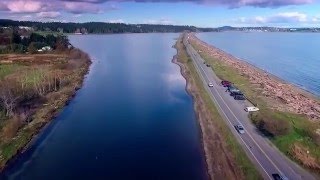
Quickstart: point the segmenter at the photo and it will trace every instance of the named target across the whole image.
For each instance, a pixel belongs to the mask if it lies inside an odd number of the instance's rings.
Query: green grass
[[[261,176],[247,156],[244,151],[235,138],[228,127],[225,123],[226,123],[222,118],[219,113],[214,103],[211,99],[210,96],[205,89],[197,71],[196,70],[191,60],[188,56],[180,39],[177,43],[177,47],[181,52],[179,55],[179,61],[187,65],[193,79],[195,83],[199,90],[201,96],[205,103],[205,105],[209,110],[215,125],[227,144],[228,149],[230,150],[234,157],[237,165],[245,175],[245,179],[261,179]]]
[[[15,64],[0,64],[0,80],[1,80],[6,76],[11,74],[18,70],[20,70],[18,69],[22,66],[21,65]]]
[[[317,159],[318,163],[320,163],[320,147],[316,143],[310,136],[310,132],[311,132],[317,128],[320,128],[320,124],[312,122],[302,115],[295,114],[287,112],[281,112],[277,110],[272,110],[266,99],[261,95],[261,91],[257,85],[251,84],[248,78],[240,74],[236,69],[225,63],[210,56],[204,50],[199,53],[207,63],[211,65],[212,68],[219,78],[222,79],[228,80],[234,83],[240,90],[244,92],[246,96],[253,104],[258,104],[262,118],[264,116],[272,117],[273,121],[282,120],[288,121],[292,129],[288,134],[282,136],[278,136],[270,138],[273,143],[275,144],[278,149],[291,158],[296,161],[290,154],[290,149],[294,143],[299,143],[303,145],[309,149],[311,155]],[[197,50],[201,50],[201,47],[193,43],[192,42],[193,47]]]

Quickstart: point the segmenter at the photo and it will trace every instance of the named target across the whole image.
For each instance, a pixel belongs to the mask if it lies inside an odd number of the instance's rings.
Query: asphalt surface
[[[209,93],[219,112],[234,135],[248,156],[260,172],[264,179],[273,179],[272,174],[276,173],[281,174],[291,180],[311,180],[316,178],[308,172],[289,159],[276,148],[267,138],[262,135],[250,121],[248,113],[243,109],[248,106],[254,106],[245,100],[235,100],[226,92],[226,88],[221,85],[221,80],[216,76],[211,67],[207,67],[204,63],[205,62],[189,43],[187,35],[184,38],[184,44],[190,57],[191,57],[196,68],[203,82],[206,89]],[[234,127],[236,124],[242,124],[245,130],[245,134],[239,134]],[[213,83],[214,87],[208,87],[209,82]]]

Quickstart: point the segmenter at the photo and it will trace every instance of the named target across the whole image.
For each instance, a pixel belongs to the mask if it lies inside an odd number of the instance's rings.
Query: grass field
[[[17,64],[0,64],[0,80],[4,78],[6,76],[13,73],[21,68],[23,66],[21,66]]]
[[[241,147],[238,143],[220,115],[209,95],[205,89],[201,80],[190,58],[187,54],[180,38],[177,42],[176,47],[178,50],[178,60],[186,66],[188,71],[191,75],[188,81],[195,84],[196,90],[199,94],[204,103],[205,108],[210,118],[209,120],[212,124],[215,130],[212,132],[218,133],[223,138],[219,140],[223,143],[227,150],[225,156],[228,156],[230,161],[234,161],[235,168],[237,168],[243,176],[242,179],[261,179],[260,175]],[[217,151],[218,153],[217,147],[213,145],[211,151]],[[208,139],[209,143],[213,143],[214,145],[213,139]],[[215,156],[223,156],[221,153]]]
[[[242,76],[237,70],[218,59],[213,58],[208,52],[204,50],[196,43],[192,42],[191,44],[196,50],[200,50],[200,54],[212,68],[219,78],[231,81],[245,94],[247,98],[255,104],[257,104],[260,110],[257,114],[261,117],[267,117],[273,121],[285,121],[290,125],[290,130],[285,135],[273,136],[269,138],[282,152],[295,161],[303,165],[313,171],[320,173],[320,147],[314,133],[313,133],[316,129],[320,129],[320,125],[319,122],[313,122],[307,119],[305,116],[288,112],[284,112],[276,110],[272,107],[275,103],[271,101],[267,98],[262,95],[261,90],[257,85],[251,84],[249,80],[246,76]],[[297,151],[297,147],[305,150],[307,153],[303,154],[303,153]]]

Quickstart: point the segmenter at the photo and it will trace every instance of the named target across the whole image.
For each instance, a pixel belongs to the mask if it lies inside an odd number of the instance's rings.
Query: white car
[[[235,127],[239,134],[244,134],[245,132],[244,127],[242,125],[238,124],[239,125],[235,125]]]
[[[213,83],[209,82],[211,83],[208,83],[209,88],[210,87],[213,87]]]
[[[259,111],[259,108],[255,107],[246,107],[244,110],[247,112],[254,112]]]

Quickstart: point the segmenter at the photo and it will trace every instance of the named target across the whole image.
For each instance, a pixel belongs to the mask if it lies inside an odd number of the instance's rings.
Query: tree
[[[16,32],[14,31],[12,34],[12,42],[10,43],[15,44],[20,44],[21,43],[21,39],[20,35]]]
[[[36,47],[35,46],[35,42],[31,42],[28,47],[28,52],[32,54],[36,53],[37,51]]]
[[[15,81],[2,81],[0,84],[0,99],[1,105],[6,111],[6,116],[12,116],[14,115],[13,112],[16,107],[20,97],[21,97],[19,90],[20,87],[19,86]]]
[[[59,51],[63,51],[67,49],[70,43],[69,42],[68,38],[65,36],[58,36],[57,39],[55,47],[55,49]]]

